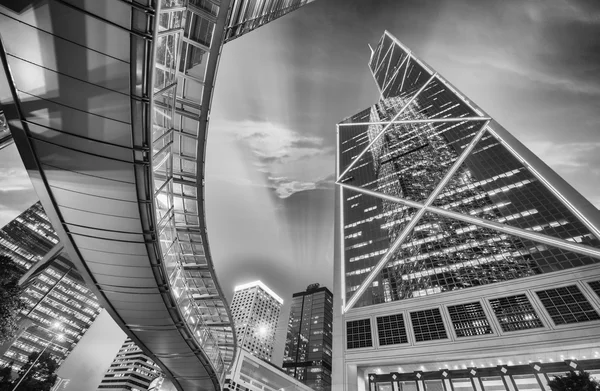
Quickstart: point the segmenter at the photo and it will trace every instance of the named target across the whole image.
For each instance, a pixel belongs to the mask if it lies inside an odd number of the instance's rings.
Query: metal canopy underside
[[[0,28],[3,66],[0,81],[0,101],[17,147],[40,199],[70,258],[103,305],[120,326],[165,372],[181,390],[218,389],[234,353],[235,341],[228,305],[216,279],[206,238],[203,191],[204,160],[207,113],[200,108],[208,107],[229,1],[221,1],[222,6],[190,13],[185,1],[117,0],[95,1],[73,0],[29,1],[16,8],[0,6]],[[213,34],[210,42],[197,42],[183,33],[189,15],[212,21]],[[204,72],[193,74],[186,63],[181,75],[180,60],[198,48],[205,48],[202,60],[193,64]]]

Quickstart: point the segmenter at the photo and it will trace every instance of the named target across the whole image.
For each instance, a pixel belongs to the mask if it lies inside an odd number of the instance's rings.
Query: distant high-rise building
[[[284,301],[261,281],[256,281],[245,285],[236,286],[234,295],[231,306],[231,310],[234,322],[238,346],[247,350],[257,357],[270,361],[272,357],[277,326],[280,312]]]
[[[234,0],[230,16],[226,29],[225,40],[227,42],[232,40],[280,17],[305,5],[315,0]]]
[[[320,287],[318,283],[309,285],[305,291],[293,294],[283,362],[283,369],[289,374],[316,391],[323,391],[330,390],[331,385],[333,302],[333,294],[325,287]]]
[[[583,369],[600,374],[600,212],[488,115],[386,31],[368,62],[380,91],[380,102],[338,124],[337,201],[334,292],[341,304],[334,307],[334,351],[332,388],[336,391],[363,389],[374,391],[427,390],[547,390],[547,381],[558,373]]]
[[[41,352],[46,348],[60,364],[66,358],[96,318],[101,309],[95,297],[62,251],[62,247],[40,203],[36,203],[0,230],[0,254],[12,258],[23,270],[24,274],[20,282],[25,288],[22,298],[27,305],[19,320],[19,330],[14,339],[0,346],[0,367],[14,361],[13,369],[17,370],[28,361],[28,355],[33,352]]]
[[[119,350],[115,358],[106,372],[97,390],[105,390],[124,391],[133,390],[146,391],[154,379],[162,375],[160,368],[147,356],[142,351],[131,339],[127,338]]]

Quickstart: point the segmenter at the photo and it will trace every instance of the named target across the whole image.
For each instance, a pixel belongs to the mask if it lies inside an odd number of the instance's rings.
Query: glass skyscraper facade
[[[225,35],[225,41],[227,42],[232,40],[278,18],[303,6],[315,0],[234,0]]]
[[[377,104],[339,123],[339,181],[345,187],[343,205],[346,300],[351,298],[374,267],[384,258],[385,263],[376,277],[357,301],[358,307],[477,286],[560,270],[598,262],[598,258],[532,240],[516,234],[508,234],[464,219],[460,220],[437,213],[434,208],[424,209],[424,205],[541,234],[553,239],[559,239],[599,248],[600,240],[567,205],[498,138],[492,121],[478,109],[469,104],[443,80],[412,58],[386,35],[373,55],[370,66],[381,92],[381,99]],[[368,190],[372,193],[360,192],[355,188]]]
[[[0,254],[12,258],[23,270],[24,274],[32,268],[40,268],[36,272],[27,277],[22,283],[25,288],[22,298],[26,304],[26,308],[22,311],[19,321],[19,330],[14,339],[0,346],[0,367],[12,362],[15,371],[27,362],[29,353],[40,352],[46,348],[58,362],[62,363],[94,321],[101,309],[95,297],[85,285],[82,279],[67,258],[55,249],[59,246],[59,241],[40,203],[36,203],[0,230]],[[55,252],[53,258],[47,256]],[[40,267],[41,262],[47,262]]]
[[[347,390],[365,387],[368,391],[547,390],[547,381],[560,372],[583,370],[600,375],[600,212],[486,113],[386,31],[371,56],[369,66],[381,94],[378,103],[338,123],[337,198],[334,292],[342,304],[334,309],[334,349],[332,390]]]
[[[97,390],[117,390],[121,391],[135,390],[146,391],[154,379],[162,375],[160,368],[146,355],[142,351],[131,339],[127,338],[119,350],[115,358],[106,372]]]
[[[283,369],[289,374],[316,391],[327,391],[331,389],[332,339],[333,305],[333,294],[325,287],[321,287],[317,284],[312,284],[307,287],[306,291],[293,294],[290,312],[283,362]]]
[[[250,283],[237,286],[234,289],[234,296],[231,305],[231,310],[234,323],[238,347],[246,350],[252,354],[266,361],[271,361],[274,347],[276,332],[281,308],[283,304],[283,300],[269,288],[260,281],[255,281]]]

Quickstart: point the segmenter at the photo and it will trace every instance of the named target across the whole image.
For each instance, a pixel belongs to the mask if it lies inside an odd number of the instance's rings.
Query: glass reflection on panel
[[[506,388],[503,381],[502,381],[501,377],[482,377],[481,380],[483,384],[485,391],[504,391],[507,389]]]
[[[377,391],[393,391],[392,384],[390,383],[377,383]]]
[[[541,391],[541,389],[537,379],[535,375],[531,374],[532,375],[528,374],[524,375],[513,375],[512,377],[517,387],[518,391]]]
[[[401,381],[399,382],[398,383],[399,387],[399,391],[418,391],[417,383],[414,381]]]
[[[427,380],[423,383],[425,383],[425,390],[428,391],[444,391],[444,387],[441,380]],[[486,391],[490,391],[488,390],[486,389]]]
[[[452,385],[455,391],[475,391],[473,387],[473,385],[470,379],[451,379],[452,383]]]

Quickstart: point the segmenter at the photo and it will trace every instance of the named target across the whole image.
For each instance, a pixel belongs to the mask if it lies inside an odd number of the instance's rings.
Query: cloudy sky
[[[375,45],[386,28],[505,127],[593,203],[600,208],[600,3],[596,0],[581,1],[551,0],[451,0],[319,0],[226,45],[220,65],[212,109],[207,161],[206,198],[209,239],[214,261],[222,287],[231,295],[235,284],[260,279],[286,300],[279,328],[280,341],[274,362],[281,365],[284,331],[291,295],[315,281],[332,288],[333,184],[336,122],[376,102],[377,89],[366,65],[370,54],[367,44]],[[0,226],[5,223],[36,200],[13,150],[0,151]],[[114,352],[124,336],[113,332]]]

